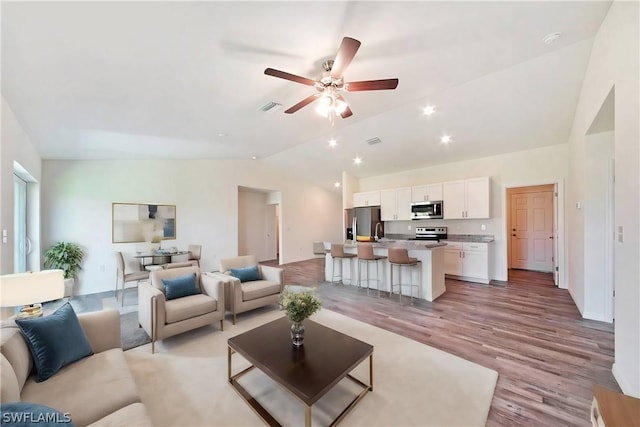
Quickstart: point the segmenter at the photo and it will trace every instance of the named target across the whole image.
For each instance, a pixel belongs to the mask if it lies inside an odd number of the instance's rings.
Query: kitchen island
[[[433,301],[445,292],[444,261],[444,248],[447,243],[419,241],[391,240],[381,239],[383,240],[373,243],[374,255],[388,256],[388,247],[398,247],[408,249],[409,257],[415,258],[420,261],[421,286],[420,297],[428,301]],[[358,286],[357,281],[359,264],[356,257],[352,259],[342,259],[343,283]],[[379,270],[381,281],[380,290],[390,292],[390,265],[388,260],[384,260]],[[331,282],[333,259],[329,252],[325,258],[325,280]],[[355,243],[344,243],[344,251],[348,253],[357,254],[357,248]],[[370,263],[369,271],[370,277],[375,278],[375,263]],[[419,277],[417,270],[412,268],[413,282],[417,283]],[[367,272],[362,272],[362,278],[367,277]],[[340,267],[336,261],[336,274]],[[403,276],[406,276],[405,272],[407,267],[403,267]],[[394,275],[396,282],[398,276],[396,271]],[[326,248],[330,248],[330,244],[325,244]],[[409,295],[408,290],[403,295]],[[362,285],[366,287],[364,279]],[[408,283],[408,279],[402,281]]]

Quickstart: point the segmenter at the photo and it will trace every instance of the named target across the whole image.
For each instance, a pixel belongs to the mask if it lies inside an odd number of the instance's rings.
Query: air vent
[[[268,103],[261,107],[260,108],[261,111],[269,113],[272,113],[279,110],[282,106],[283,105],[275,102],[268,102]]]
[[[370,145],[374,145],[382,142],[380,138],[376,137],[374,138],[369,139],[365,142]]]

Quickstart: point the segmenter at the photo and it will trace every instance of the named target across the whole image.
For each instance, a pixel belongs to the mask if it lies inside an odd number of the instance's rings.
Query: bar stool
[[[374,255],[372,243],[357,243],[358,269],[358,287],[361,287],[361,281],[362,283],[361,274],[362,270],[360,265],[364,262],[367,273],[366,281],[367,285],[367,295],[369,295],[370,285],[371,280],[374,280],[377,284],[378,298],[380,295],[380,286],[382,281],[379,278],[378,268],[379,262],[388,258],[385,256]],[[376,279],[370,279],[369,274],[369,264],[373,262],[375,264],[376,274]]]
[[[391,270],[390,279],[391,283],[390,288],[392,295],[394,292],[394,287],[393,276],[394,266],[397,266],[399,270],[399,282],[397,285],[399,288],[399,301],[402,302],[402,267],[409,267],[410,279],[409,287],[411,299],[411,304],[413,304],[413,287],[418,287],[418,299],[421,295],[421,262],[415,258],[410,258],[408,255],[408,250],[404,248],[388,248],[388,256]],[[418,267],[418,283],[414,284],[412,271],[414,267]]]
[[[333,284],[337,283],[334,280],[337,276],[344,285],[343,276],[343,259],[349,259],[349,264],[351,269],[351,260],[357,256],[354,254],[344,253],[344,244],[331,244],[332,268],[332,274],[331,283]],[[340,272],[339,277],[334,274],[336,261],[338,261],[340,266]],[[350,278],[350,284],[353,282]]]

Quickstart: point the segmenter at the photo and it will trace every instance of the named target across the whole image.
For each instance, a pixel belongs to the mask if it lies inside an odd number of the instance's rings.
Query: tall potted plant
[[[84,257],[84,253],[79,245],[75,243],[63,242],[59,242],[46,250],[44,254],[44,262],[45,268],[52,269],[60,269],[64,271],[65,285],[65,297],[71,297],[74,284],[74,280],[79,270],[81,270],[81,265]]]

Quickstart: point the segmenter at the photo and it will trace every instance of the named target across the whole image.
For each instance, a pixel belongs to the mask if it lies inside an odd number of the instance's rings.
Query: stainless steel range
[[[415,240],[425,240],[436,241],[445,240],[447,237],[447,227],[415,227]]]

